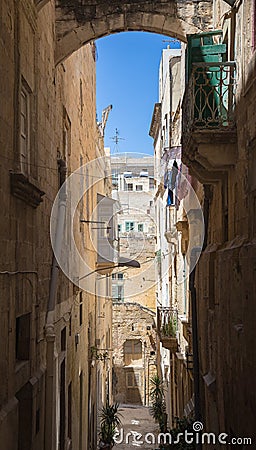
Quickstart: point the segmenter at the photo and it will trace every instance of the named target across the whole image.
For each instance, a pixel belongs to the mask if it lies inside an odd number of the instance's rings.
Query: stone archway
[[[83,45],[95,39],[114,33],[125,31],[147,31],[176,37],[182,41],[186,41],[186,35],[211,28],[212,16],[212,0],[205,0],[201,1],[195,0],[122,0],[56,0],[56,62],[57,64],[63,60]]]

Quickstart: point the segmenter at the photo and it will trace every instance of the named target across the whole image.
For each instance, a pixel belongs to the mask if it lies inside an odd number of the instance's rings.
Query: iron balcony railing
[[[176,334],[178,329],[178,310],[170,307],[158,307],[157,310],[157,330],[159,334],[161,337],[172,338],[176,338]]]
[[[213,62],[211,63],[194,63],[192,66],[192,71],[188,85],[185,94],[183,104],[183,132],[185,139],[192,131],[209,130],[226,130],[234,128],[235,122],[235,72],[235,62]]]

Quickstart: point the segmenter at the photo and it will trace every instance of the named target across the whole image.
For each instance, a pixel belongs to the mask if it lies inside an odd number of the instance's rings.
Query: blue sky
[[[148,136],[154,105],[158,100],[158,72],[162,49],[167,48],[168,42],[162,42],[171,38],[161,35],[142,32],[125,32],[108,36],[96,41],[97,51],[97,110],[98,120],[101,120],[101,111],[110,104],[114,106],[110,113],[105,132],[105,147],[111,147],[111,151],[115,152],[115,144],[111,138],[115,136],[115,130],[118,129],[120,137],[125,140],[120,140],[118,148],[119,152],[135,152],[153,154],[153,140]],[[173,42],[170,47],[177,48],[180,44]]]

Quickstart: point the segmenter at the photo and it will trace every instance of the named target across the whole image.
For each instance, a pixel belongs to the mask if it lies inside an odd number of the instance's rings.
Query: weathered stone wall
[[[56,56],[57,62],[62,60],[85,43],[103,36],[113,33],[124,31],[147,31],[176,37],[186,42],[186,34],[193,33],[204,30],[211,27],[212,21],[212,0],[206,0],[198,2],[191,1],[176,0],[172,2],[165,0],[150,2],[135,1],[97,2],[82,2],[82,5],[79,0],[66,0],[56,4],[56,20],[57,42]]]
[[[206,425],[207,431],[216,432],[224,431],[230,435],[246,437],[253,437],[256,398],[253,386],[256,374],[254,316],[255,318],[255,290],[254,286],[255,270],[255,143],[256,139],[255,114],[256,89],[255,70],[255,51],[253,45],[253,19],[254,15],[253,2],[240,2],[237,9],[223,17],[223,13],[230,9],[224,1],[215,1],[214,6],[216,28],[229,28],[228,53],[232,55],[237,67],[236,121],[237,137],[237,153],[236,162],[226,172],[223,180],[212,187],[210,202],[208,245],[200,260],[197,274],[199,338],[201,381],[201,400],[203,407],[203,419]],[[232,24],[235,31],[232,36]]]
[[[67,162],[68,175],[80,165],[96,158],[96,143],[103,155],[102,144],[96,127],[95,86],[95,44],[85,46],[56,68],[54,59],[55,45],[55,6],[53,0],[38,11],[31,0],[1,2],[0,52],[2,71],[0,118],[1,158],[0,162],[1,180],[0,186],[2,202],[0,276],[2,299],[0,324],[2,348],[0,367],[0,433],[1,445],[7,450],[14,450],[18,448],[26,450],[31,449],[56,448],[60,421],[65,428],[65,446],[71,437],[67,422],[72,421],[72,448],[88,449],[89,439],[92,447],[96,446],[95,434],[97,410],[96,395],[97,373],[102,385],[102,395],[104,401],[107,370],[100,362],[92,363],[91,346],[111,347],[111,301],[107,299],[95,308],[95,295],[78,291],[59,270],[53,328],[54,332],[46,343],[45,328],[53,254],[50,243],[49,225],[52,205],[59,188],[58,159],[63,159]],[[24,84],[29,96],[29,114],[30,154],[22,167],[20,142],[21,126],[21,90]],[[89,230],[77,220],[74,227],[78,247],[93,269],[96,259],[95,250],[89,238]],[[17,353],[17,318],[30,313],[30,323],[26,327],[26,332],[30,332],[28,344],[30,355],[22,359]],[[66,364],[64,389],[65,395],[64,416],[59,417],[60,371],[64,359]],[[84,211],[88,210],[88,219],[96,203],[96,192],[105,193],[103,180],[85,200]],[[67,150],[64,135],[64,126],[68,127]],[[70,400],[72,411],[72,418],[68,414],[68,404]],[[23,172],[22,184],[18,184],[17,177]],[[96,175],[90,172],[90,184]],[[48,387],[53,379],[53,393]],[[89,401],[91,406],[90,419],[88,415]],[[10,170],[15,176],[10,182]],[[111,360],[108,367],[111,371]]]
[[[138,304],[132,303],[115,303],[113,306],[113,367],[114,371],[113,380],[113,392],[115,400],[122,403],[128,403],[149,404],[150,379],[156,371],[156,341],[155,318],[154,312]],[[141,341],[142,345],[142,354],[140,360],[128,361],[125,360],[124,347],[125,340],[133,340],[135,339]],[[127,386],[127,372],[137,375],[137,384],[133,388]]]

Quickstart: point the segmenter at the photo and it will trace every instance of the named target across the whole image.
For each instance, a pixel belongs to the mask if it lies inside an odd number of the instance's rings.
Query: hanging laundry
[[[189,192],[191,185],[191,181],[192,179],[188,172],[188,168],[187,167],[183,165],[183,169],[181,164],[179,178],[177,185],[177,195],[179,199],[179,201],[183,200],[187,195]]]
[[[174,197],[173,192],[175,188],[177,175],[178,173],[178,166],[176,160],[175,160],[173,164],[172,170],[168,172],[168,176],[167,185],[168,189],[167,206],[173,205],[174,203],[173,199]]]
[[[182,163],[181,163],[178,170],[178,175],[176,181],[176,192],[175,205],[177,209],[179,208],[180,204],[180,190],[182,179]]]
[[[173,164],[172,171],[171,170],[171,175],[170,186],[167,186],[171,189],[174,190],[176,182],[176,180],[178,173],[178,165],[176,161],[176,159]]]
[[[173,192],[172,190],[168,188],[168,189],[167,205],[165,206],[172,206],[173,204]]]
[[[166,189],[168,186],[168,175],[169,173],[167,167],[166,167],[164,175],[164,188]]]

